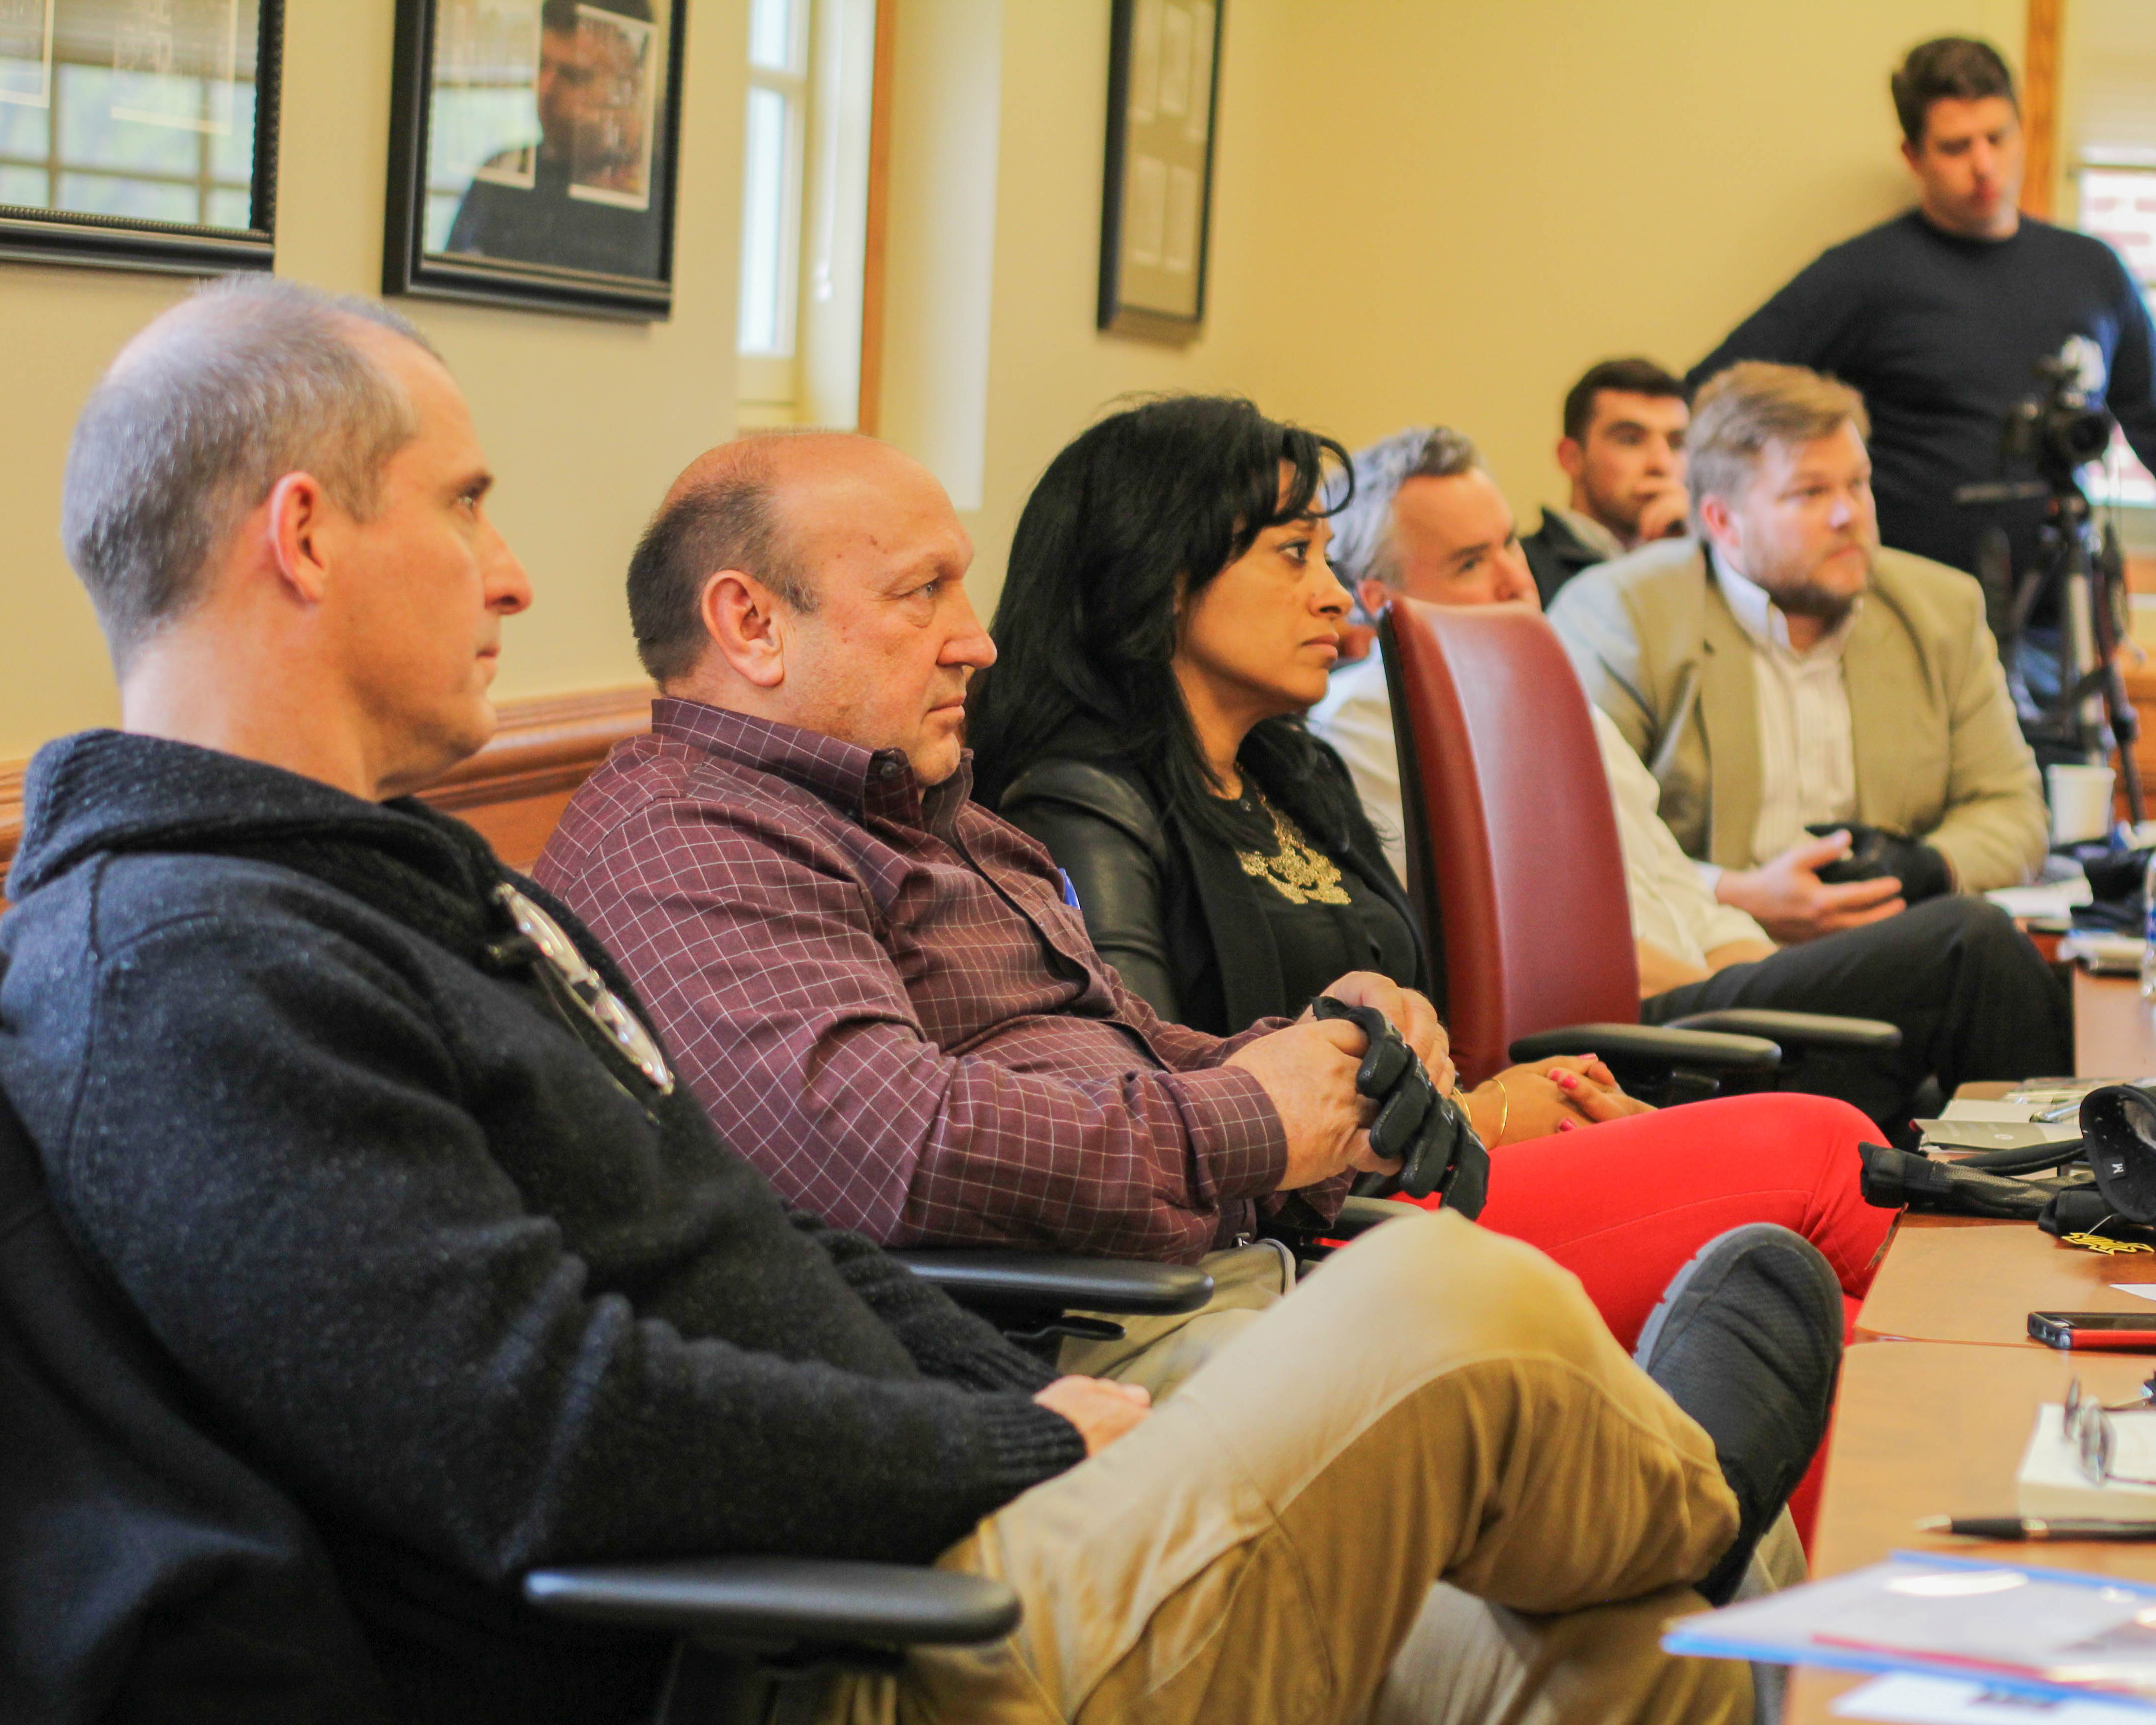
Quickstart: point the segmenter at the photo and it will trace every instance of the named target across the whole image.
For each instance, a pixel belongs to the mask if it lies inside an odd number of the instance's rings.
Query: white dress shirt
[[[1804,652],[1790,646],[1787,618],[1763,588],[1735,572],[1716,549],[1710,553],[1717,581],[1737,621],[1753,645],[1760,748],[1760,798],[1751,852],[1756,866],[1808,837],[1807,824],[1852,820],[1857,808],[1852,722],[1842,660],[1856,610]]]
[[[1659,786],[1613,722],[1589,705],[1614,808],[1635,942],[1645,941],[1687,964],[1705,968],[1707,952],[1739,941],[1772,944],[1761,927],[1743,911],[1717,901],[1658,814]],[[1395,870],[1404,875],[1405,858],[1399,769],[1389,691],[1381,658],[1375,654],[1334,673],[1325,699],[1310,711],[1310,728],[1341,753]]]

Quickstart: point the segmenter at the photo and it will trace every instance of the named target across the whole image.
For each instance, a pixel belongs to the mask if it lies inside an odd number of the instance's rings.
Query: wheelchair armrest
[[[1594,1054],[1614,1064],[1620,1062],[1651,1067],[1771,1074],[1782,1065],[1781,1049],[1774,1042],[1758,1036],[1605,1022],[1568,1027],[1522,1036],[1510,1045],[1510,1058],[1523,1064],[1564,1055]]]
[[[1884,1051],[1898,1048],[1902,1039],[1899,1027],[1889,1022],[1852,1017],[1768,1009],[1737,1009],[1702,1012],[1670,1020],[1664,1027],[1768,1039],[1788,1049],[1840,1047]]]
[[[958,1301],[968,1306],[1046,1307],[1132,1315],[1171,1315],[1198,1310],[1211,1298],[1214,1286],[1209,1274],[1194,1266],[1021,1252],[993,1248],[898,1249],[889,1255]]]
[[[1355,1237],[1382,1224],[1415,1214],[1417,1207],[1388,1199],[1351,1195],[1344,1200],[1340,1212],[1327,1232],[1329,1237],[1342,1240]]]
[[[778,1652],[796,1645],[975,1644],[999,1640],[1017,1626],[1022,1610],[1017,1594],[999,1581],[925,1567],[789,1558],[746,1557],[535,1569],[523,1578],[524,1597],[540,1612],[683,1637],[693,1641]]]

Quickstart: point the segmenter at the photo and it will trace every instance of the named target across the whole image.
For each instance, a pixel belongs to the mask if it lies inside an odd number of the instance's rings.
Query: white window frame
[[[782,339],[773,352],[739,351],[738,420],[742,425],[805,424],[851,429],[861,410],[862,347],[867,294],[866,230],[871,193],[870,139],[878,50],[878,0],[793,0],[791,22],[796,35],[788,71],[749,64],[749,86],[773,91],[787,99],[788,126],[780,309]],[[747,265],[745,177],[742,268]]]
[[[814,0],[791,0],[786,67],[763,66],[747,54],[749,90],[770,92],[784,101],[786,118],[783,148],[776,341],[767,349],[739,351],[738,393],[743,406],[791,408],[800,395],[798,341],[804,159],[811,94],[810,49]],[[745,268],[747,209],[745,206],[742,253]],[[749,105],[745,102],[743,125],[746,136]]]

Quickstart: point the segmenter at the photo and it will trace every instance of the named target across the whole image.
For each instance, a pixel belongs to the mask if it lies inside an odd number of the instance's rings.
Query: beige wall
[[[1011,0],[1002,7],[1002,110],[984,499],[969,521],[978,543],[976,600],[992,604],[1012,523],[1045,463],[1113,396],[1131,389],[1232,388],[1358,445],[1420,419],[1447,418],[1479,439],[1528,523],[1536,501],[1562,498],[1552,453],[1562,392],[1589,362],[1619,352],[1644,351],[1681,370],[1820,248],[1891,213],[1905,202],[1885,74],[1907,45],[1949,30],[1989,35],[2019,64],[2025,23],[2023,0],[1234,0],[1226,10],[1209,320],[1204,340],[1180,352],[1093,331],[1108,0]],[[901,38],[914,12],[955,0],[902,0]]]
[[[490,507],[534,577],[536,607],[508,627],[500,691],[511,696],[631,682],[640,676],[628,637],[619,580],[628,547],[670,476],[696,451],[732,432],[733,330],[746,0],[690,0],[675,311],[669,322],[644,325],[408,300],[400,303],[439,345],[460,379],[501,481]],[[188,289],[174,278],[0,264],[0,330],[5,330],[7,411],[0,413],[0,522],[5,525],[4,598],[0,598],[0,761],[26,754],[47,737],[115,717],[109,671],[92,617],[58,548],[58,500],[68,431],[86,390],[131,332]],[[379,290],[394,0],[287,0],[277,269],[282,274],[337,291]]]
[[[1206,336],[1184,350],[1099,335],[1093,327],[1109,0],[899,0],[886,428],[951,477],[978,547],[976,598],[992,604],[1011,526],[1040,469],[1108,402],[1130,391],[1235,388],[1356,444],[1441,415],[1481,439],[1523,513],[1558,490],[1549,451],[1561,390],[1586,362],[1636,348],[1682,367],[1817,249],[1892,211],[1902,198],[1883,75],[1897,52],[1928,33],[1980,30],[2020,57],[2022,0],[1232,0],[1223,64],[1210,315]],[[457,367],[502,480],[496,515],[532,568],[541,602],[509,634],[501,691],[514,696],[634,679],[617,584],[628,545],[665,480],[691,452],[730,432],[744,0],[691,0],[675,316],[651,326],[406,302]],[[120,341],[184,287],[156,278],[0,265],[0,326],[8,332],[8,411],[0,414],[0,517],[8,538],[0,638],[0,760],[113,712],[100,643],[55,543],[56,501],[66,432],[85,391]],[[280,270],[330,287],[367,290],[377,285],[393,0],[295,0],[289,6]]]

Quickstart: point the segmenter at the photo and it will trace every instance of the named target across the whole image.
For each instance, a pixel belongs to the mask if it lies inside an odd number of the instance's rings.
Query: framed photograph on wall
[[[1102,329],[1181,343],[1195,338],[1202,328],[1205,302],[1214,125],[1222,10],[1218,0],[1113,0],[1098,322]]]
[[[398,0],[384,264],[384,291],[636,319],[664,318],[670,313],[675,159],[685,0]]]
[[[281,0],[0,0],[0,258],[203,275],[272,267]]]

